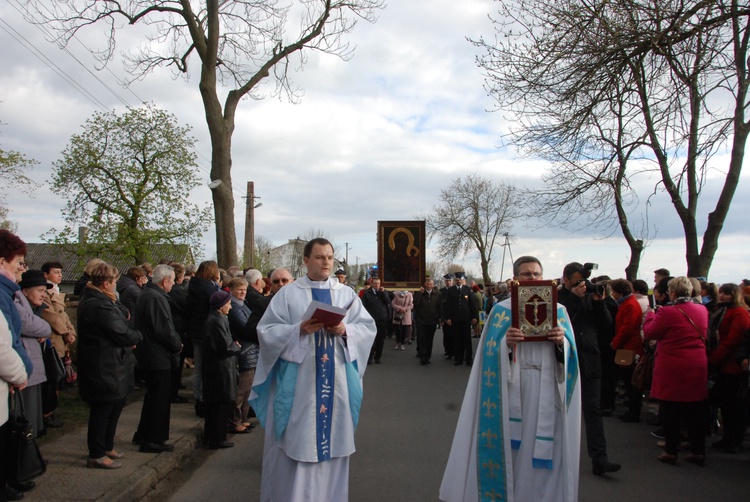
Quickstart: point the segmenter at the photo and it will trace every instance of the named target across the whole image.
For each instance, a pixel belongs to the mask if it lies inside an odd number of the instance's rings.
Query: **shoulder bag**
[[[10,398],[10,410],[8,423],[10,428],[10,449],[8,457],[8,479],[18,484],[24,484],[43,474],[46,470],[46,464],[35,440],[33,427],[25,417],[23,399],[17,388]]]

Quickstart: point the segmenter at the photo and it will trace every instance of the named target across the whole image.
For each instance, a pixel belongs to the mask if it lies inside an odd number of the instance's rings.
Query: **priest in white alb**
[[[557,327],[549,329],[547,341],[523,341],[524,334],[511,323],[511,298],[496,305],[491,312],[479,342],[439,495],[441,500],[448,502],[508,501],[513,502],[577,502],[581,420],[580,392],[575,341],[565,308],[560,305],[557,310]],[[542,266],[537,258],[524,256],[514,262],[514,280],[527,281],[542,280]]]
[[[261,489],[261,502],[330,501],[348,501],[349,456],[355,451],[354,436],[363,395],[362,382],[370,350],[376,331],[376,325],[351,288],[329,277],[333,270],[334,251],[331,242],[317,237],[306,244],[303,259],[307,269],[307,275],[280,289],[274,297],[258,325],[260,353],[250,401],[265,431]],[[343,321],[334,326],[326,326],[314,318],[303,320],[304,314],[313,300],[348,309]]]

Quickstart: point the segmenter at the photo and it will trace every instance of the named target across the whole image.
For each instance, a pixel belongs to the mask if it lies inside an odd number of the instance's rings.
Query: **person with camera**
[[[558,292],[558,302],[566,307],[570,318],[578,351],[581,380],[581,400],[587,440],[588,454],[592,461],[594,475],[602,475],[620,470],[621,465],[609,461],[600,406],[602,367],[598,338],[613,321],[604,301],[604,290],[596,290],[605,286],[594,286],[588,280],[594,265],[590,264],[583,265],[574,261],[564,267],[561,287]]]

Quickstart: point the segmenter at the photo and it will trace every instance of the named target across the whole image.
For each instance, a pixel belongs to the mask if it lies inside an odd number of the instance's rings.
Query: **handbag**
[[[46,469],[46,464],[35,440],[33,427],[25,417],[23,399],[19,391],[15,390],[10,399],[9,422],[10,434],[10,445],[8,461],[8,469],[9,479],[17,484],[24,484],[45,473]]]
[[[650,351],[645,351],[644,354],[637,363],[631,379],[631,384],[637,389],[643,391],[651,390],[654,365],[654,354]]]
[[[47,381],[51,383],[56,387],[59,382],[66,376],[66,371],[65,366],[58,354],[55,348],[45,342],[42,342],[42,352],[43,360]]]
[[[615,358],[614,360],[617,365],[625,367],[632,365],[634,360],[634,351],[629,349],[618,349],[615,354]]]

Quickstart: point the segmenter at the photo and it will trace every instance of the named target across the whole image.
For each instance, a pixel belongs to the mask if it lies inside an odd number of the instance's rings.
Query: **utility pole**
[[[253,266],[254,248],[254,210],[255,206],[254,187],[254,182],[250,181],[247,184],[246,209],[244,242],[243,265],[245,267]]]

